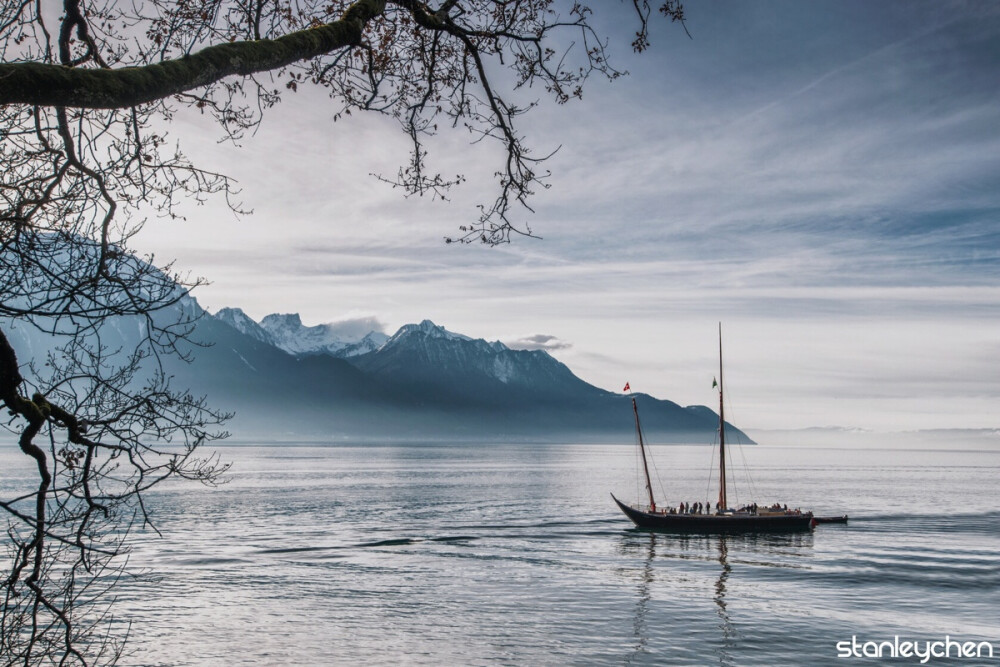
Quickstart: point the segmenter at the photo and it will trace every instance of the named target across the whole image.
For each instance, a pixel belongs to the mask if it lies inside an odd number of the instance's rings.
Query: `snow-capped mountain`
[[[388,340],[387,335],[381,332],[373,331],[363,337],[359,342],[345,346],[334,355],[345,359],[376,351]]]
[[[264,317],[260,323],[261,327],[269,333],[276,346],[292,354],[323,352],[333,354],[355,341],[344,340],[330,325],[324,324],[308,327],[303,324],[298,314],[271,314]]]
[[[407,324],[402,326],[387,342],[387,344],[393,344],[412,336],[417,336],[422,338],[471,341],[470,337],[455,333],[449,331],[442,326],[437,325],[431,321],[425,319],[419,324]]]
[[[469,391],[470,382],[506,385],[529,385],[532,391],[574,388],[578,390],[584,387],[604,393],[576,378],[568,368],[543,351],[512,350],[500,342],[488,342],[452,332],[427,320],[417,324],[405,325],[376,351],[351,359],[352,364],[367,372],[394,378],[398,382],[432,383],[448,393]],[[490,391],[504,391],[501,387],[489,386]],[[488,387],[478,386],[478,392],[484,391]]]
[[[223,308],[215,314],[215,318],[252,337],[294,355],[321,353],[343,358],[366,353],[376,349],[388,340],[388,336],[380,331],[366,331],[359,334],[356,322],[322,324],[314,326],[305,326],[298,314],[269,314],[258,323],[248,316],[240,308]]]
[[[225,323],[242,333],[262,342],[277,346],[271,334],[255,321],[247,315],[239,308],[223,308],[213,315],[220,321]]]

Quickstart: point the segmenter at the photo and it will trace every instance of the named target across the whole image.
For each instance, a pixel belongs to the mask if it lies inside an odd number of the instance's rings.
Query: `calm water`
[[[634,455],[631,446],[502,445],[494,446],[319,447],[275,446],[220,448],[234,466],[229,484],[215,490],[176,485],[154,497],[163,538],[142,538],[131,564],[156,576],[122,585],[118,613],[134,618],[129,665],[547,664],[786,665],[880,663],[837,658],[836,643],[856,635],[860,641],[957,639],[991,642],[1000,665],[1000,492],[1000,451],[748,448],[758,503],[778,500],[827,514],[850,513],[850,525],[821,525],[811,534],[748,537],[676,536],[635,531],[613,505],[608,492],[633,500],[638,496]],[[655,456],[668,502],[707,500],[710,449],[703,447],[660,447]],[[985,661],[932,658],[929,664],[979,664]],[[919,659],[899,659],[883,664],[919,664]]]

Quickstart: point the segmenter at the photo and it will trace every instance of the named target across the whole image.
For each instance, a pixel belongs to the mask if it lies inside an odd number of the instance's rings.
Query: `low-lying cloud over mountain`
[[[555,336],[546,334],[533,334],[535,335],[526,336],[507,343],[509,347],[513,349],[530,350],[563,350],[571,348],[572,344]]]

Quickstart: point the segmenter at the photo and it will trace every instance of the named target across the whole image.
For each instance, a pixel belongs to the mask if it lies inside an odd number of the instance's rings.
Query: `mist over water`
[[[992,642],[1000,659],[1000,626],[994,611],[1000,588],[1000,502],[994,489],[1000,466],[1000,451],[744,447],[756,496],[751,499],[738,452],[733,467],[741,501],[780,502],[825,514],[850,514],[849,525],[820,525],[813,533],[751,536],[681,536],[637,531],[613,505],[609,492],[633,501],[639,494],[632,446],[573,445],[275,446],[220,447],[222,457],[235,463],[229,483],[215,490],[178,483],[151,497],[163,538],[142,534],[130,564],[147,575],[121,583],[117,613],[134,621],[127,665],[420,664],[666,664],[709,665],[841,664],[835,645],[843,640],[956,639]],[[706,447],[653,447],[666,505],[707,499],[712,450]]]

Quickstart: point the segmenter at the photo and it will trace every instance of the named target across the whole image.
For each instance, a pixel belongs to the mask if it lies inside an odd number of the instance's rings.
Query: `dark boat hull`
[[[612,493],[612,498],[623,512],[639,528],[669,532],[702,533],[760,533],[797,532],[811,530],[814,524],[812,513],[798,514],[766,515],[733,514],[727,515],[689,514],[666,514],[645,512],[620,502]]]
[[[831,523],[848,523],[848,515],[844,515],[842,516],[814,517],[817,524]]]

